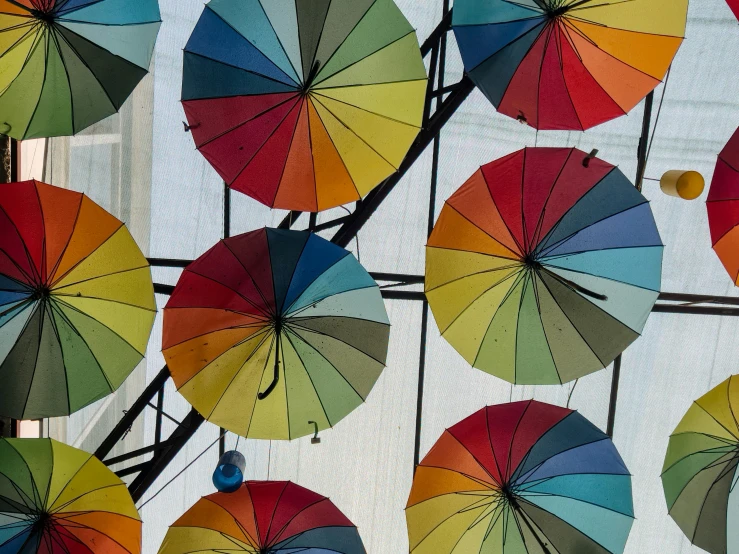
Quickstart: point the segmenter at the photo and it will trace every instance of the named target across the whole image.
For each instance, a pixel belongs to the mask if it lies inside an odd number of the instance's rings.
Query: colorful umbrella
[[[138,83],[147,73],[160,23],[158,0],[0,0],[0,132],[17,139],[72,135],[118,111]]]
[[[93,455],[50,439],[0,439],[0,552],[6,554],[139,554],[141,550],[141,521],[125,484]]]
[[[109,394],[118,388],[143,357],[155,316],[156,307],[148,264],[124,224],[82,194],[33,181],[0,185],[0,384],[0,414],[20,420],[67,415]]]
[[[738,20],[739,18],[739,0],[727,0],[727,3]]]
[[[561,384],[605,367],[640,334],[660,289],[662,245],[648,202],[616,167],[573,148],[527,148],[485,165],[446,201],[427,245],[425,292],[441,333],[464,358],[475,367],[513,383],[534,384]]]
[[[361,199],[385,178],[395,172],[421,127],[427,77],[414,30],[392,0],[213,0],[208,3],[185,48],[182,101],[195,144],[229,186],[271,207],[314,212]]]
[[[536,401],[524,401],[484,408],[445,431],[417,468],[406,510],[411,552],[415,554],[480,553],[489,554],[622,553],[633,522],[631,478],[611,439],[577,412]]]
[[[707,200],[707,207],[709,223],[713,248],[735,284],[739,284],[739,223],[739,127],[719,155]]]
[[[713,554],[739,554],[739,536],[735,526],[739,518],[739,492],[735,488],[739,474],[736,470],[739,460],[739,425],[735,414],[739,413],[739,376],[732,376],[693,403],[671,435],[662,473],[662,480],[669,513],[692,543]]]
[[[193,552],[234,552],[284,554],[310,553],[364,554],[365,550],[357,529],[329,499],[293,483],[282,481],[247,481],[235,493],[216,493],[202,498],[171,526],[159,550],[159,554],[185,554]]]
[[[378,286],[352,254],[310,232],[262,229],[221,241],[185,269],[164,311],[163,352],[176,386],[186,399],[207,419],[241,436],[269,439],[293,439],[334,425],[366,399],[385,365],[389,335],[389,323]]]
[[[648,93],[653,90],[664,76],[683,39],[686,24],[688,0],[457,0],[454,4],[453,27],[466,70],[474,82],[501,113],[520,120],[538,129],[584,130],[627,113]]]

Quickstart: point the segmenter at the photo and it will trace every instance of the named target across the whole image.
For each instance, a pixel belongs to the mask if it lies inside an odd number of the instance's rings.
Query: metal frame
[[[450,85],[444,83],[447,48],[447,34],[451,29],[451,11],[448,0],[442,0],[444,17],[421,46],[422,56],[429,56],[429,77],[424,110],[422,128],[397,171],[356,204],[353,213],[318,224],[316,214],[309,214],[308,229],[314,232],[336,229],[330,241],[346,247],[426,149],[432,145],[432,172],[429,191],[428,230],[430,235],[435,218],[436,192],[440,146],[439,135],[444,126],[475,87],[467,76]],[[138,474],[129,487],[134,500],[138,501],[205,420],[193,408],[181,423],[164,412],[165,385],[170,373],[165,365],[94,454],[110,466],[145,456],[152,456],[147,460],[118,471],[119,476]],[[428,318],[428,306],[424,293],[417,288],[424,283],[424,275],[369,272],[380,284],[383,298],[397,300],[422,302],[422,315],[414,454],[414,469],[419,460],[421,435]],[[652,311],[658,313],[739,316],[739,298],[673,293],[661,293]],[[156,411],[154,444],[110,458],[110,453],[147,407]],[[647,159],[653,97],[651,93],[646,97],[642,132],[637,150],[636,187],[641,190]],[[612,436],[615,419],[621,363],[621,355],[615,359],[609,405],[607,432]],[[224,184],[224,237],[230,236],[231,204],[231,190]],[[150,265],[156,267],[185,268],[192,260],[149,258]],[[287,214],[280,224],[279,228],[291,228],[301,217],[303,212],[293,211]],[[178,427],[165,439],[161,438],[163,417],[176,421]],[[157,294],[172,294],[173,285],[155,283],[154,288]],[[222,436],[220,443],[221,454],[226,447]],[[404,289],[415,285],[414,290]]]

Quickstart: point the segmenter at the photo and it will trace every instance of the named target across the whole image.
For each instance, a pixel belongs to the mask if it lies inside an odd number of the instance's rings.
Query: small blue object
[[[221,492],[230,493],[237,491],[241,486],[244,480],[245,460],[244,456],[239,452],[234,450],[224,453],[220,459],[216,468],[213,474],[212,481],[217,490]]]

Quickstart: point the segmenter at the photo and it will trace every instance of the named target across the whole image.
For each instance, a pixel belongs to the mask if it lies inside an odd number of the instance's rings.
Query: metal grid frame
[[[428,147],[432,147],[432,167],[430,179],[427,230],[429,235],[434,225],[440,148],[440,131],[473,90],[475,86],[466,75],[450,86],[444,83],[448,34],[451,29],[451,10],[449,0],[443,0],[443,18],[421,46],[422,57],[429,60],[429,76],[421,130],[397,172],[388,178],[355,205],[355,209],[347,215],[318,224],[316,214],[308,214],[308,229],[314,232],[336,229],[331,239],[335,244],[346,247]],[[151,454],[149,459],[116,472],[120,476],[137,474],[129,486],[134,501],[138,502],[205,420],[193,407],[181,422],[168,415],[164,408],[166,383],[170,375],[166,364],[121,419],[94,454],[107,465],[111,466]],[[403,287],[424,284],[424,275],[369,272],[373,278],[383,284],[382,296],[388,299],[421,302],[423,307],[421,324],[414,454],[414,470],[419,461],[429,309],[424,293],[417,290],[403,290]],[[739,298],[662,292],[652,311],[659,313],[729,316],[739,316]],[[108,456],[147,407],[156,411],[154,444],[112,457]],[[637,169],[635,185],[641,191],[647,159],[653,100],[653,92],[646,97],[641,137],[637,146]],[[620,354],[614,362],[606,432],[612,436],[615,420],[621,364]],[[223,237],[229,237],[231,229],[231,190],[224,185]],[[152,267],[185,268],[192,260],[148,258]],[[303,216],[302,212],[292,211],[279,224],[279,228],[291,228]],[[166,438],[162,438],[162,424],[164,417],[174,422],[177,428]],[[173,286],[155,283],[155,293],[165,295],[171,294]],[[220,444],[221,454],[226,447],[222,430]]]

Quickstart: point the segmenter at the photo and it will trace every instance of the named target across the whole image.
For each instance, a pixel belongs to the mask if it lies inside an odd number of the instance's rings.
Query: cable
[[[270,440],[269,443],[268,457],[267,478],[268,482],[270,479],[271,457],[272,444],[272,440]]]
[[[576,379],[569,393],[567,402],[566,407],[569,408],[570,403],[572,396],[573,393],[579,381],[579,379],[580,378]]]
[[[224,430],[224,432],[194,459],[189,463],[178,473],[163,486],[155,493],[137,508],[140,511],[147,504],[151,501],[180,476],[191,466],[217,443],[218,443],[223,436],[228,432]]]
[[[657,127],[659,120],[667,86],[671,70],[671,64],[667,71],[665,78],[662,92],[655,120],[654,126],[652,130],[652,135],[650,139],[645,158],[645,163],[644,167],[646,170],[646,163],[649,158],[653,141],[656,134]]]
[[[355,239],[357,254],[357,261],[361,263],[361,259],[360,252],[358,236],[358,230],[355,234]],[[344,210],[350,215],[352,215],[352,212],[344,206],[339,206],[340,208]]]

